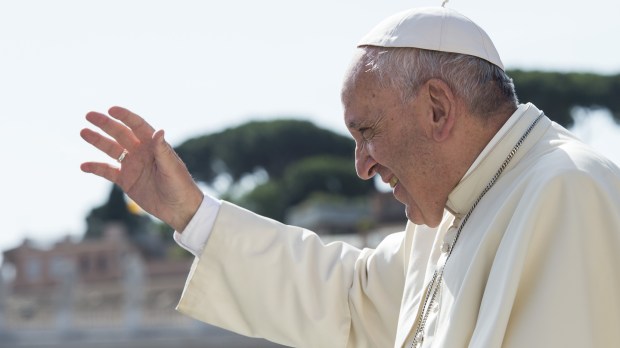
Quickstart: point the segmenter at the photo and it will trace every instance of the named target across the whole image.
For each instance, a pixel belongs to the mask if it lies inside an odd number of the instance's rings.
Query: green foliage
[[[605,108],[610,110],[616,120],[620,120],[620,74],[612,75],[604,75],[589,73],[579,73],[575,72],[569,73],[532,71],[512,70],[507,74],[513,78],[519,98],[521,102],[532,102],[544,111],[553,120],[565,126],[571,126],[574,121],[571,115],[571,111],[574,107],[595,108]]]
[[[289,165],[306,157],[324,154],[346,157],[352,156],[354,149],[354,142],[349,138],[317,127],[308,121],[292,120],[277,120],[250,122],[234,128],[188,140],[175,149],[186,164],[189,170],[197,180],[212,184],[217,175],[228,174],[236,183],[243,175],[252,173],[260,168],[264,169],[272,180],[280,178]]]
[[[107,202],[102,205],[91,210],[87,218],[87,230],[84,236],[85,239],[95,239],[102,238],[105,230],[111,223],[117,223],[125,226],[126,236],[142,253],[146,258],[158,258],[164,256],[164,246],[160,237],[156,230],[156,226],[149,216],[143,213],[132,212],[128,207],[123,191],[117,186],[113,185]]]
[[[294,205],[299,203],[305,199],[313,193],[319,192],[350,197],[366,194],[373,190],[374,186],[373,181],[364,181],[358,178],[354,169],[354,161],[351,159],[345,159],[326,155],[306,158],[288,167],[282,180],[287,190],[287,197],[289,205]]]
[[[236,203],[258,214],[282,221],[284,217],[284,213],[287,208],[286,187],[278,180],[272,180],[258,186],[237,200],[232,200]]]
[[[318,127],[307,121],[291,120],[276,120],[272,121],[251,122],[216,133],[188,140],[176,148],[180,156],[185,162],[195,179],[212,185],[218,176],[224,175],[232,179],[233,184],[239,184],[241,178],[263,169],[269,180],[238,196],[230,190],[224,193],[225,198],[258,213],[282,221],[287,208],[304,200],[313,193],[320,192],[349,197],[363,195],[375,190],[372,182],[365,182],[356,177],[354,166],[354,143],[351,138]]]
[[[356,176],[352,159],[324,155],[306,158],[290,165],[280,179],[273,179],[264,184],[258,186],[234,202],[262,215],[278,220],[283,220],[287,209],[306,200],[310,197],[320,194],[327,195],[331,197],[359,197],[374,191],[374,184],[370,181],[363,181]]]

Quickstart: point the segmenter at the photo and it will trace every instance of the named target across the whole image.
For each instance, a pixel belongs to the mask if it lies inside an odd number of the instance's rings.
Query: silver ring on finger
[[[128,150],[127,149],[123,149],[123,151],[119,157],[117,158],[117,162],[119,163],[123,163],[122,162],[125,158],[128,153]]]

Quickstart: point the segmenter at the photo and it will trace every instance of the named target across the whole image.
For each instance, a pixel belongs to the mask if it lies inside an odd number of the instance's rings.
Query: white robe
[[[465,225],[445,269],[440,294],[425,327],[425,347],[620,347],[620,169],[577,140],[565,129],[543,117],[533,129],[494,186],[482,199]],[[375,249],[359,250],[343,243],[324,245],[316,235],[302,228],[287,226],[259,216],[228,203],[223,203],[204,251],[195,261],[178,307],[180,311],[198,319],[245,335],[265,338],[286,345],[298,347],[409,347],[424,292],[442,254],[442,244],[451,241],[458,225],[525,131],[540,112],[530,104],[513,115],[517,120],[451,192],[442,223],[436,228],[409,224],[404,232],[390,235]]]

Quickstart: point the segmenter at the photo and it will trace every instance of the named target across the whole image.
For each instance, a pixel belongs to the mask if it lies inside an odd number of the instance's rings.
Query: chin
[[[413,223],[419,225],[425,224],[421,216],[415,212],[413,212],[409,205],[405,205],[405,214],[408,220]]]
[[[425,225],[431,228],[435,228],[436,227],[440,224],[441,220],[441,216],[437,219],[434,220],[425,218],[419,211],[413,211],[413,209],[411,209],[409,205],[406,205],[405,212],[407,219],[413,223],[417,225]]]

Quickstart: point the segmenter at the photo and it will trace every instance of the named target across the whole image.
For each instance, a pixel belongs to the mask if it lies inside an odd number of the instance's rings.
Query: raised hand
[[[107,163],[93,162],[86,162],[81,165],[82,171],[102,177],[116,184],[143,209],[165,222],[180,232],[186,227],[203,199],[202,193],[191,177],[184,164],[164,138],[163,130],[155,131],[153,127],[139,116],[126,109],[119,107],[113,107],[108,110],[109,116],[96,112],[89,112],[85,118],[112,138],[106,137],[88,128],[83,129],[80,134],[83,139],[119,162],[119,166],[114,166]]]

